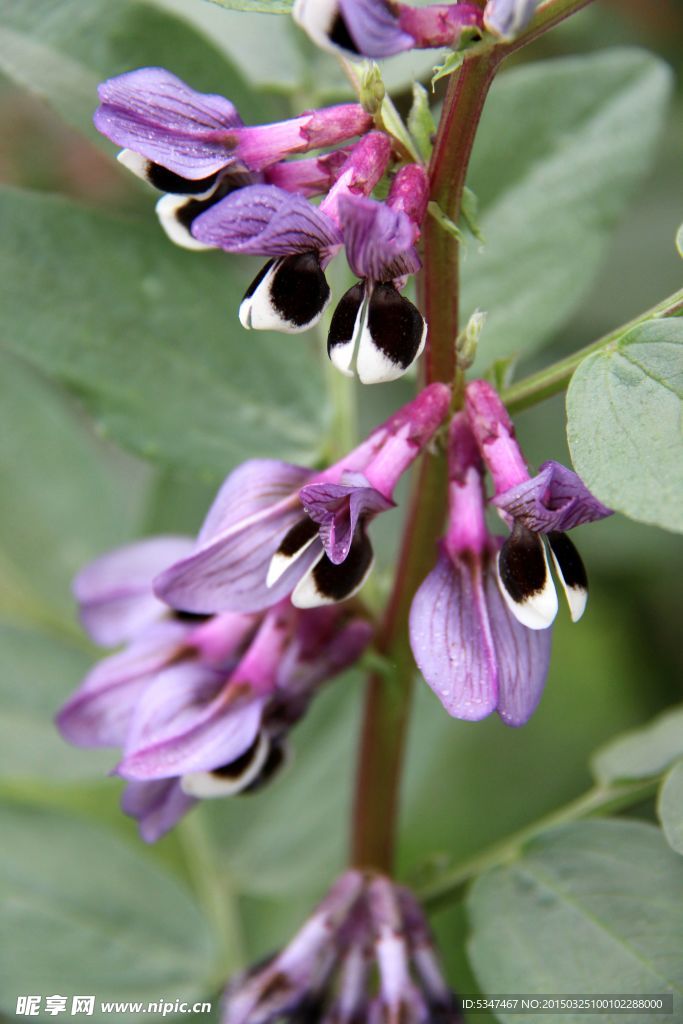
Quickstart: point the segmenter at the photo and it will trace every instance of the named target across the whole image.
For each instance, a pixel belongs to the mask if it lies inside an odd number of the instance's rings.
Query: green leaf
[[[485,340],[475,369],[480,370],[496,359],[518,352],[529,352],[548,342],[575,310],[592,283],[611,232],[650,165],[661,130],[671,83],[670,68],[655,57],[636,49],[617,49],[582,57],[541,62],[509,71],[494,82],[475,144],[469,180],[481,201],[481,227],[487,243],[483,252],[470,252],[463,266],[463,316],[478,307],[490,311]]]
[[[679,854],[683,854],[683,760],[680,760],[670,771],[664,781],[659,796],[657,810],[664,834],[670,846]]]
[[[0,920],[0,940],[6,953],[0,964],[0,1008],[13,1014],[18,994],[96,994],[98,1000],[196,1000],[214,987],[219,977],[213,936],[188,891],[146,855],[142,845],[131,847],[107,829],[92,826],[52,811],[4,807],[1,812],[3,840],[0,856],[0,890],[4,910]],[[136,1012],[120,1016],[120,1020],[138,1020]]]
[[[518,861],[479,877],[467,900],[472,929],[469,949],[473,966],[484,993],[663,993],[674,990],[678,999],[683,993],[683,962],[677,952],[683,947],[683,862],[667,847],[659,830],[643,823],[619,821],[590,821],[555,829],[531,843]],[[498,1019],[513,1024],[532,1024],[538,1016],[499,1012]],[[623,1024],[641,1024],[643,1012],[618,1015]],[[561,1015],[564,1022],[584,1021],[581,1014]]]
[[[683,319],[669,318],[649,321],[634,328],[616,342],[589,356],[580,364],[571,381],[567,398],[567,435],[575,468],[590,489],[608,506],[640,521],[683,532],[683,462],[681,458],[683,381]]]
[[[248,276],[237,277],[238,262],[219,253],[201,254],[180,251],[166,239],[151,215],[143,221],[115,219],[57,198],[6,190],[0,192],[0,207],[4,228],[0,245],[0,296],[5,326],[4,343],[79,392],[107,434],[146,457],[216,478],[248,456],[261,455],[307,462],[315,457],[323,430],[324,409],[319,358],[307,339],[256,333],[246,337],[235,316]]]
[[[64,641],[52,638],[35,630],[0,625],[0,704],[2,711],[0,718],[0,777],[4,780],[19,780],[40,779],[43,785],[51,787],[61,782],[104,777],[115,765],[116,753],[73,749],[59,735],[53,721],[56,711],[78,685],[91,663],[91,657]]]
[[[681,225],[677,231],[676,240],[676,247],[680,256],[683,257],[683,225]]]
[[[429,94],[426,88],[419,82],[414,82],[413,87],[413,102],[407,118],[407,126],[423,161],[428,162],[431,156],[433,145],[432,138],[436,129],[435,121],[429,103]]]
[[[683,706],[660,715],[645,727],[627,733],[609,742],[594,755],[591,766],[596,780],[605,785],[622,781],[636,780],[658,775],[683,756]]]
[[[271,14],[286,14],[291,12],[294,0],[211,0],[209,1],[227,9],[240,11],[266,13]]]
[[[465,51],[450,51],[447,55],[441,65],[434,66],[431,81],[431,86],[433,91],[437,82],[459,70],[464,62],[466,55]]]
[[[428,214],[433,217],[442,228],[446,232],[459,241],[462,241],[464,237],[462,232],[458,226],[449,218],[441,208],[436,201],[429,201],[427,208]]]
[[[67,399],[34,371],[8,353],[0,353],[0,474],[5,485],[0,489],[0,617],[6,621],[37,623],[52,629],[73,630],[74,604],[70,595],[70,583],[75,572],[96,555],[129,539],[141,518],[149,477],[146,467],[106,447],[89,433],[84,419]]]

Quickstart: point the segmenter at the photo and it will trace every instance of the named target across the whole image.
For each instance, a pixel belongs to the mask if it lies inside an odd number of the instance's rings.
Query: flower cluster
[[[107,554],[84,569],[74,582],[82,620],[92,639],[106,647],[126,645],[96,665],[57,716],[61,735],[80,747],[120,747],[123,753],[115,772],[127,781],[122,803],[124,811],[139,820],[142,837],[153,842],[173,826],[198,799],[252,792],[270,780],[286,761],[289,730],[302,716],[322,683],[357,660],[371,638],[371,627],[362,617],[337,607],[301,612],[284,599],[261,614],[230,613],[202,616],[187,615],[159,601],[152,591],[152,581],[165,567],[194,548],[190,537],[153,537]]]
[[[358,282],[338,302],[327,341],[330,358],[347,375],[356,372],[363,383],[376,383],[399,378],[420,355],[426,339],[426,323],[412,302],[401,293],[409,277],[421,268],[416,246],[427,207],[428,187],[425,170],[418,164],[402,165],[393,176],[385,203],[372,198],[372,192],[391,167],[394,157],[389,135],[372,129],[372,119],[359,104],[352,103],[313,111],[284,122],[259,126],[244,126],[233,104],[223,97],[198,93],[164,68],[144,68],[118,76],[100,85],[100,103],[94,119],[98,130],[124,148],[118,157],[128,168],[165,193],[157,205],[157,214],[172,241],[192,249],[218,248],[231,253],[266,257],[267,262],[245,293],[239,316],[244,327],[298,333],[317,324],[331,299],[324,268],[343,247]],[[355,145],[296,160],[286,158],[344,143],[360,135]],[[319,206],[309,200],[322,194]]]
[[[547,543],[574,622],[583,614],[587,597],[587,577],[581,558],[565,531],[612,514],[587,489],[575,473],[555,462],[543,463],[538,474],[531,477],[506,410],[494,389],[486,381],[476,380],[466,386],[465,409],[453,418],[448,432],[449,523],[436,566],[416,593],[410,616],[411,645],[418,667],[451,716],[476,721],[496,710],[506,724],[517,726],[526,723],[540,700],[550,658],[550,628],[559,608],[543,540]],[[511,531],[506,540],[491,535],[486,524],[485,467],[490,473],[495,491],[492,502]]]
[[[534,13],[538,0],[488,0],[484,8],[479,4],[465,0],[417,7],[392,0],[295,0],[293,17],[319,47],[333,51],[340,51],[346,54],[380,59],[416,48],[458,47],[466,40],[481,37],[486,31],[497,39],[510,40],[525,28]]]
[[[399,1022],[403,1024],[459,1024],[462,1019],[455,998],[444,981],[428,926],[422,911],[410,891],[380,875],[351,871],[340,877],[284,951],[231,981],[224,998],[222,1024],[267,1024],[308,1021],[328,1024]]]

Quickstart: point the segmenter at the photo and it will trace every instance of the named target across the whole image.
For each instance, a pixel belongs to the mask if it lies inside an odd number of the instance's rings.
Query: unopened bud
[[[360,83],[359,100],[364,110],[373,117],[378,114],[385,96],[386,92],[380,69],[373,61],[364,65]]]
[[[485,325],[488,314],[479,310],[475,310],[464,329],[459,334],[456,340],[457,363],[464,370],[469,368],[475,359],[480,337]]]

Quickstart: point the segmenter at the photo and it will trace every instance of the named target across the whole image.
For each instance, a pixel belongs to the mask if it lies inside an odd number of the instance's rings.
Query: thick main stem
[[[445,506],[445,469],[442,458],[425,456],[412,492],[393,591],[380,629],[376,647],[391,668],[388,672],[369,677],[356,785],[352,847],[352,863],[388,872],[392,870],[402,762],[412,697],[414,666],[408,638],[408,618],[414,593],[434,563],[435,542],[441,530]],[[469,59],[449,85],[430,167],[431,197],[451,219],[457,220],[471,150],[485,98],[498,61],[491,53]],[[429,340],[425,366],[426,383],[456,380],[455,344],[458,328],[458,241],[441,229],[435,220],[428,219],[424,233],[424,265],[419,289],[422,309],[429,324]]]

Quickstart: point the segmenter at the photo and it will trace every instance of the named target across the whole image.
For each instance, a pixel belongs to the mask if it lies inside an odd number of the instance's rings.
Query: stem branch
[[[413,689],[414,667],[408,636],[408,621],[413,595],[433,564],[436,538],[442,527],[445,504],[446,477],[442,457],[423,457],[410,502],[393,590],[377,637],[377,650],[391,664],[394,675],[374,674],[369,677],[358,766],[353,822],[352,863],[391,873],[402,764]],[[431,197],[451,219],[457,222],[469,159],[483,104],[498,63],[496,51],[469,58],[449,84],[430,168]],[[424,225],[424,264],[419,287],[421,307],[429,324],[428,350],[425,360],[426,384],[438,381],[450,383],[456,378],[455,348],[458,326],[458,241],[430,218]]]
[[[424,889],[420,894],[421,901],[429,908],[440,908],[459,896],[467,883],[486,870],[510,862],[516,858],[525,844],[543,832],[558,825],[596,815],[607,815],[632,806],[650,798],[657,792],[662,777],[656,777],[627,784],[611,786],[596,786],[585,794],[485,850],[444,875]]]
[[[637,317],[560,361],[513,384],[502,393],[502,398],[510,412],[517,412],[540,402],[564,390],[569,383],[574,372],[582,361],[589,355],[604,348],[618,340],[632,328],[652,319],[683,314],[683,288]]]

